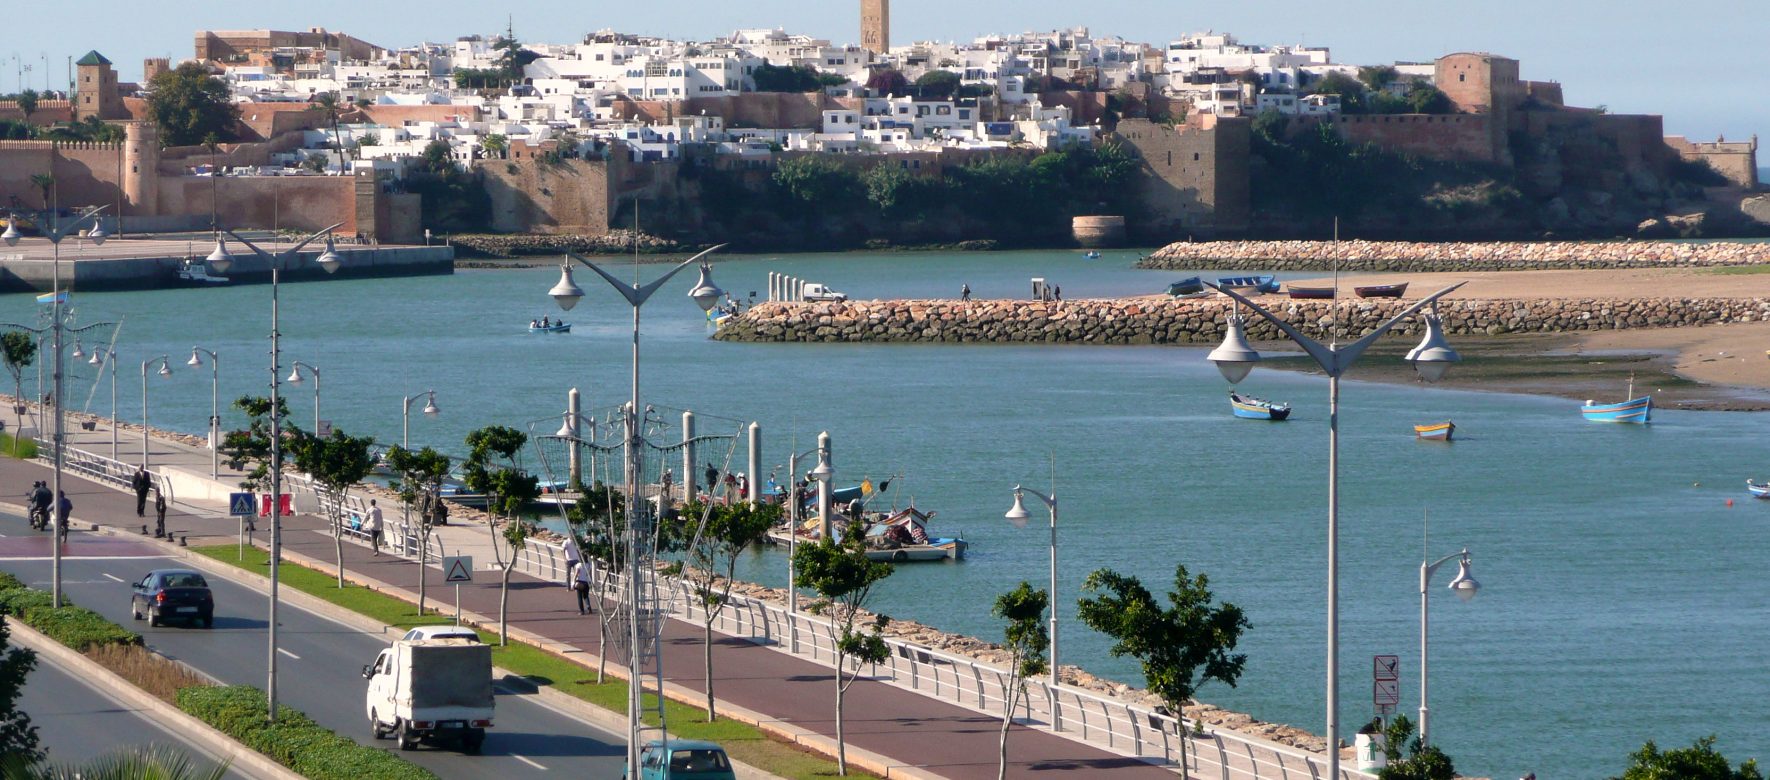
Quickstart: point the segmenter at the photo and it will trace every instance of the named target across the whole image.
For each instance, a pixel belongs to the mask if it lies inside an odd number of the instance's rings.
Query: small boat
[[[1274,275],[1254,275],[1252,276],[1224,277],[1218,279],[1219,286],[1236,290],[1237,292],[1274,293],[1278,292],[1280,287]]]
[[[1288,418],[1291,408],[1288,404],[1277,404],[1258,398],[1242,395],[1231,389],[1230,397],[1234,414],[1237,418],[1282,421]]]
[[[177,279],[184,284],[205,286],[210,285],[225,285],[231,281],[225,276],[216,276],[209,274],[205,263],[194,258],[183,261],[176,274]]]
[[[1648,395],[1612,404],[1598,404],[1589,399],[1582,405],[1581,412],[1587,421],[1644,424],[1650,423],[1652,396]],[[1633,396],[1633,377],[1631,377],[1627,395]]]
[[[1084,259],[1092,260],[1096,260],[1101,257],[1100,252],[1091,250],[1083,254]]]
[[[1356,294],[1362,298],[1399,298],[1403,296],[1409,284],[1404,282],[1399,284],[1354,287]]]
[[[868,559],[877,561],[910,562],[963,559],[969,544],[961,537],[931,537],[926,530],[926,523],[935,513],[922,513],[913,506],[887,515],[868,523],[865,535]]]
[[[1203,293],[1205,289],[1201,278],[1196,276],[1171,283],[1167,288],[1166,294],[1177,297],[1193,295]]]
[[[1294,285],[1288,285],[1285,289],[1291,299],[1334,299],[1337,291],[1332,287],[1302,287]]]
[[[528,328],[528,332],[533,333],[569,333],[571,328],[569,323],[556,322],[545,326],[533,323]]]
[[[1770,500],[1770,481],[1763,483],[1756,482],[1748,478],[1746,482],[1749,491],[1755,498],[1759,499]]]
[[[1414,429],[1418,438],[1424,440],[1451,441],[1453,436],[1455,428],[1454,422],[1446,421],[1447,422],[1424,425],[1415,425]]]

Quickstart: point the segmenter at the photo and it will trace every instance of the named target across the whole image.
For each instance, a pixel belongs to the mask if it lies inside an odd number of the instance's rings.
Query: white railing
[[[73,447],[65,447],[63,457],[64,469],[97,481],[132,490],[132,482],[137,466]],[[150,477],[169,505],[175,503],[171,480],[159,473],[149,470]],[[53,462],[54,444],[49,438],[37,437],[38,459],[48,462]]]
[[[1030,681],[1015,718],[1079,741],[1170,766],[1179,765],[1181,739],[1187,740],[1187,776],[1240,780],[1324,780],[1327,774],[1325,757],[1307,751],[1189,721],[1189,733],[1182,737],[1181,721],[1169,715],[1066,685],[1052,686],[1042,680]],[[1001,716],[1006,702],[1007,670],[887,637],[888,659],[865,670],[868,677],[986,714]],[[791,613],[770,602],[734,595],[714,619],[714,630],[788,652],[797,638],[797,655],[825,664],[835,664],[836,627],[831,621],[803,613]],[[691,584],[681,579],[659,575],[659,587],[673,590],[672,615],[689,622],[700,622],[705,614]],[[1374,775],[1348,768],[1343,761],[1339,780],[1374,780]],[[618,593],[621,575],[598,570],[597,576],[608,580]],[[545,552],[523,561],[546,561]]]

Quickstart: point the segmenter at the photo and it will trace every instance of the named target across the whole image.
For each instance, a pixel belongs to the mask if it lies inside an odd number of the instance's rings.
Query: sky
[[[1667,132],[1709,141],[1720,135],[1737,140],[1770,132],[1770,7],[1766,0],[1694,0],[1651,4],[1637,0],[1269,0],[1256,3],[1206,3],[1189,0],[1023,0],[956,3],[945,0],[891,0],[891,42],[896,45],[918,40],[965,41],[981,35],[1086,26],[1096,36],[1114,35],[1158,45],[1193,31],[1229,31],[1246,43],[1329,46],[1335,62],[1358,64],[1424,61],[1455,51],[1486,51],[1518,59],[1525,79],[1561,82],[1571,105],[1607,106],[1614,113],[1661,113]],[[43,12],[9,15],[0,30],[0,93],[17,91],[20,66],[30,64],[29,85],[41,90],[46,69],[56,84],[66,85],[67,61],[94,49],[116,63],[122,81],[139,79],[143,57],[190,58],[196,29],[305,29],[324,26],[387,47],[503,32],[508,17],[521,41],[565,43],[602,29],[683,39],[709,39],[742,28],[781,28],[843,44],[857,41],[859,0],[747,0],[743,2],[586,3],[581,0],[531,0],[503,5],[461,0],[429,0],[420,4],[325,0],[290,3],[220,3],[213,0],[75,0],[66,18]]]

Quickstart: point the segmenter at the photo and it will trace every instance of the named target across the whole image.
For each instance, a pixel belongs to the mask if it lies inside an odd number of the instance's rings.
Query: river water
[[[1432,587],[1432,733],[1466,775],[1596,777],[1616,774],[1645,739],[1676,747],[1711,732],[1734,761],[1770,755],[1770,684],[1764,672],[1770,592],[1761,587],[1768,503],[1749,500],[1740,481],[1763,476],[1764,416],[1747,413],[1656,412],[1652,427],[1590,425],[1568,400],[1356,382],[1343,386],[1341,561],[1343,730],[1348,734],[1371,714],[1370,655],[1388,652],[1402,657],[1402,713],[1418,707],[1418,565],[1468,546],[1482,591],[1467,604],[1444,592],[1455,566],[1440,570]],[[1253,624],[1240,645],[1249,660],[1239,686],[1205,685],[1200,699],[1314,731],[1322,731],[1325,627],[1326,383],[1323,377],[1257,369],[1243,388],[1296,406],[1289,423],[1232,419],[1223,381],[1199,348],[934,345],[760,345],[716,343],[685,293],[694,280],[685,273],[645,308],[643,396],[670,422],[682,407],[700,412],[702,434],[735,432],[738,421],[761,421],[766,461],[783,473],[789,445],[808,450],[820,429],[832,432],[838,483],[903,474],[891,491],[936,514],[936,533],[962,533],[973,545],[965,563],[905,566],[877,590],[880,611],[992,640],[1001,630],[988,611],[995,594],[1048,577],[1048,533],[1040,519],[1019,530],[1002,520],[1015,483],[1055,489],[1061,500],[1059,599],[1062,661],[1134,683],[1135,663],[1108,656],[1106,642],[1074,622],[1076,591],[1089,570],[1111,566],[1163,591],[1177,563],[1208,574],[1218,597],[1241,605]],[[453,276],[289,284],[282,288],[283,363],[298,359],[322,370],[324,416],[346,431],[399,441],[402,396],[435,388],[441,415],[411,419],[411,442],[459,453],[467,431],[491,423],[553,431],[570,385],[599,416],[627,393],[630,310],[585,271],[577,276],[588,293],[567,336],[524,333],[529,318],[559,313],[546,296],[558,270],[466,270]],[[199,433],[209,411],[209,370],[186,368],[192,344],[220,352],[222,399],[267,390],[269,288],[255,287],[76,295],[79,323],[120,319],[120,415],[141,418],[141,360],[168,353],[175,376],[148,375],[152,424]],[[860,298],[954,296],[963,282],[980,298],[1025,295],[1030,276],[1046,276],[1070,298],[1154,292],[1184,274],[1135,270],[1131,251],[1088,262],[1072,251],[974,254],[855,254],[723,259],[715,281],[738,296],[763,290],[771,269],[826,283]],[[108,414],[109,387],[76,362],[68,405]],[[774,586],[784,584],[784,555],[766,550],[744,561],[743,575]],[[1450,445],[1415,441],[1412,424],[1454,418],[1459,439]],[[285,388],[297,423],[311,422],[311,384]],[[30,297],[0,299],[0,321],[34,317]]]

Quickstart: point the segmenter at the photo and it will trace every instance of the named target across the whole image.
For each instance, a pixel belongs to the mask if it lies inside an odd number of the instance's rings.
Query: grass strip
[[[34,439],[17,440],[12,434],[0,432],[0,455],[16,458],[22,460],[32,460],[37,457],[38,449]]]
[[[836,763],[819,754],[776,740],[756,727],[729,719],[707,723],[704,710],[668,699],[664,706],[671,732],[681,738],[713,741],[721,744],[732,758],[790,780],[808,780],[837,776]],[[624,681],[610,677],[598,685],[593,668],[512,638],[507,646],[493,646],[493,661],[502,668],[614,712],[625,713],[628,692]],[[278,582],[399,629],[453,623],[453,618],[437,614],[419,615],[414,603],[352,583],[338,589],[335,575],[285,561],[280,565]],[[193,551],[215,560],[256,574],[266,574],[269,558],[267,550],[249,548],[241,561],[236,544],[191,547]],[[877,776],[850,767],[850,777],[872,778]],[[480,631],[482,640],[494,644],[497,634]]]

